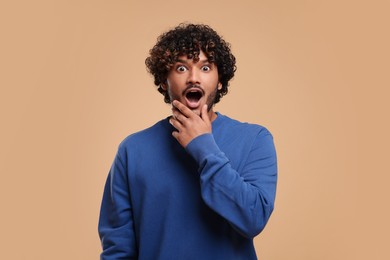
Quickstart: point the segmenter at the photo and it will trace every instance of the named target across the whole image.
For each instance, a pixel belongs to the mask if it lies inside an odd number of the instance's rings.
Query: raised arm
[[[247,158],[243,158],[246,162],[240,173],[233,169],[229,160],[219,148],[215,142],[212,134],[205,134],[193,139],[186,148],[198,163],[201,183],[201,191],[202,197],[206,204],[224,218],[242,235],[249,238],[253,238],[263,230],[273,210],[275,197],[277,177],[277,166],[276,155],[272,136],[264,127],[254,140]]]
[[[272,136],[267,129],[259,127],[258,135],[254,139],[247,158],[239,158],[245,161],[245,165],[240,172],[233,169],[229,159],[217,145],[212,134],[211,124],[206,105],[203,108],[200,117],[178,101],[173,101],[173,116],[169,122],[177,129],[172,134],[178,141],[198,163],[201,183],[201,191],[203,199],[207,205],[228,221],[235,229],[245,237],[252,238],[261,232],[265,226],[273,210],[276,190],[277,174],[277,167],[276,154]]]

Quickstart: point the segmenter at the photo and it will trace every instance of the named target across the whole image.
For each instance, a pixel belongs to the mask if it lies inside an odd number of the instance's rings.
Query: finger
[[[173,114],[173,120],[174,118],[177,122],[178,121],[183,124],[187,119],[187,117],[186,117],[178,111],[174,111]]]
[[[172,118],[176,120],[177,120],[178,115],[182,113],[176,108],[177,107],[172,106]]]
[[[179,121],[172,117],[172,118],[169,119],[169,123],[175,128],[179,131],[182,129],[182,124],[179,122],[181,121]]]
[[[172,135],[175,139],[179,139],[178,138],[179,133],[177,131],[173,131],[172,134]]]
[[[176,107],[172,105],[171,109],[172,113],[172,114],[176,112],[179,113],[181,113]]]
[[[174,100],[172,103],[173,106],[184,115],[184,116],[189,117],[193,116],[195,113],[183,104],[177,100]]]

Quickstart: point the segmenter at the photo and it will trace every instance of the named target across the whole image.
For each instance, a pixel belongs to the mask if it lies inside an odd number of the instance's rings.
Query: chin
[[[201,112],[201,110],[197,108],[198,109],[191,109],[193,112],[199,116],[200,116]]]

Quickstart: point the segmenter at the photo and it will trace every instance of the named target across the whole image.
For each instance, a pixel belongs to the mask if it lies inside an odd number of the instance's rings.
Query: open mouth
[[[203,93],[201,89],[197,88],[190,88],[185,94],[185,98],[186,96],[187,103],[190,108],[195,108],[199,106],[199,102],[203,95]]]

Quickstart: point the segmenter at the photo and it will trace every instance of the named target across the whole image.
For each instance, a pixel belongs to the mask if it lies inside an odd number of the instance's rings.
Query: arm
[[[102,245],[103,251],[101,254],[101,260],[118,259],[137,259],[137,250],[133,225],[133,219],[131,207],[130,196],[127,183],[126,166],[120,156],[119,151],[110,170],[105,186],[101,208],[98,230]]]
[[[173,116],[169,122],[177,129],[172,134],[185,149],[189,152],[199,165],[202,197],[206,204],[224,218],[240,233],[245,237],[252,238],[261,232],[265,226],[273,210],[276,189],[277,171],[276,154],[271,134],[264,127],[253,143],[245,164],[241,172],[237,172],[231,165],[229,160],[216,144],[211,131],[211,123],[207,113],[207,106],[203,107],[201,115],[197,115],[179,102],[173,101]]]
[[[201,191],[202,197],[206,204],[224,218],[242,235],[249,238],[253,238],[263,230],[273,210],[276,189],[277,173],[276,155],[271,134],[264,128],[258,135],[253,144],[250,152],[242,171],[238,172],[232,168],[229,160],[216,144],[211,134],[204,134],[192,140],[186,148],[198,163],[201,183]]]

